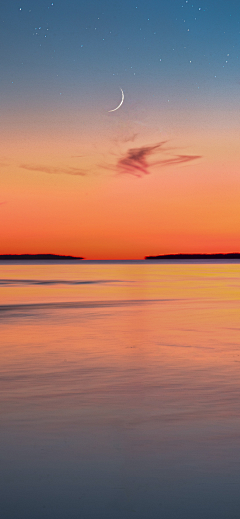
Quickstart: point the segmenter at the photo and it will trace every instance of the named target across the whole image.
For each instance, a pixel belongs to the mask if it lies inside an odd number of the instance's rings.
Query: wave
[[[116,283],[120,283],[123,281],[117,280],[83,280],[85,281],[79,280],[42,280],[22,279],[0,279],[0,286],[15,286],[36,285],[80,285],[93,284]]]
[[[144,299],[140,300],[116,300],[94,301],[82,301],[60,302],[38,303],[34,303],[12,304],[0,305],[0,317],[3,312],[5,316],[7,312],[17,312],[34,311],[45,310],[52,309],[50,310],[73,309],[81,309],[102,308],[115,307],[138,306],[148,304],[173,302],[174,301],[179,301],[179,299]]]

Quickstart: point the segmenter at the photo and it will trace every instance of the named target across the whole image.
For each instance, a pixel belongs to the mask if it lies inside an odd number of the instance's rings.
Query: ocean
[[[176,519],[238,519],[240,506],[240,262],[223,262],[93,261],[60,262],[0,262],[0,377],[1,383],[0,406],[1,488],[0,507],[2,519]]]

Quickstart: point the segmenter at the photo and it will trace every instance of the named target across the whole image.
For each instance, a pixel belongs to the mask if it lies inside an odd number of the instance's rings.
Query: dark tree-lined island
[[[54,260],[81,260],[85,258],[81,257],[78,257],[61,255],[53,254],[22,254],[18,255],[14,254],[8,254],[4,255],[0,255],[0,260],[27,260],[31,261],[40,260],[47,260],[45,261]]]
[[[234,253],[229,253],[223,254],[225,253],[207,254],[172,254],[153,256],[145,256],[144,260],[219,260],[224,259],[222,260],[231,259],[240,259],[240,253]]]

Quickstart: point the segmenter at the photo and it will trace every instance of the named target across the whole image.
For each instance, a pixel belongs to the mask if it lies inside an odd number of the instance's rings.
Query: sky
[[[239,144],[240,112],[240,5],[238,0],[184,0],[120,0],[57,0],[53,2],[42,0],[3,0],[0,13],[1,63],[0,106],[0,254],[47,253],[80,255],[87,259],[140,259],[147,255],[174,253],[207,253],[240,251],[240,148]],[[122,98],[122,89],[125,100],[117,110]]]

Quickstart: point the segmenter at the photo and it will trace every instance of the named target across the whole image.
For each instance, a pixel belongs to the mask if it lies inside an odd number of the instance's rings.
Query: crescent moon
[[[122,95],[122,99],[119,105],[114,109],[107,111],[109,112],[113,112],[119,109],[122,105],[124,101],[124,93],[122,89],[120,88]]]

